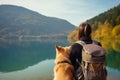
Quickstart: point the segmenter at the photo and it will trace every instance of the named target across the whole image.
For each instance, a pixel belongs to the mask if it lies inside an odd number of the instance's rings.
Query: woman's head
[[[80,39],[82,37],[90,37],[91,35],[91,30],[92,32],[91,26],[86,22],[84,22],[79,25],[78,34],[78,39]]]

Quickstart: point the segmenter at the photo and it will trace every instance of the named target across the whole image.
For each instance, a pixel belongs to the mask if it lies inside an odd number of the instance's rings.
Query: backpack
[[[94,43],[94,42],[90,44],[86,44],[85,42],[81,41],[79,41],[75,42],[83,46],[82,53],[82,62],[80,66],[81,67],[82,67],[83,74],[84,76],[84,80],[106,80],[107,70],[106,72],[105,61],[105,57],[106,51],[100,46]]]

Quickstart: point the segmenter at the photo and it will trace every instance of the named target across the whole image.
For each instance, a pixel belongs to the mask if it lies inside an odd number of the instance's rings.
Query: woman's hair
[[[80,38],[84,36],[85,37],[91,37],[91,26],[86,22],[84,22],[80,24],[78,30],[78,38],[80,41]]]

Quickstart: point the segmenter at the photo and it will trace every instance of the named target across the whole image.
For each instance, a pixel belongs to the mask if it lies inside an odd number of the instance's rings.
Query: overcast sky
[[[46,16],[55,17],[67,20],[68,21],[74,25],[78,26],[80,23],[86,21],[86,20],[91,18],[99,14],[108,10],[113,7],[118,5],[119,3],[120,5],[120,0],[0,0],[0,5],[6,4],[10,4],[24,7],[30,9]]]

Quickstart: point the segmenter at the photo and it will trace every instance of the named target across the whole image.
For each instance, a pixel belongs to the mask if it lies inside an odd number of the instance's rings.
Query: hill
[[[112,27],[116,27],[115,26],[120,24],[120,4],[117,6],[116,6],[113,8],[103,13],[99,14],[99,15],[92,18],[86,21],[91,25],[92,25],[94,31],[95,30],[98,28],[99,23],[105,24],[104,23],[107,21]]]
[[[93,39],[120,39],[120,3],[119,5],[109,10],[94,17],[86,21],[92,26],[93,31],[92,36]],[[74,42],[77,40],[77,34],[78,28],[74,29],[68,36],[68,38],[69,42],[73,43]]]
[[[14,39],[21,38],[26,36],[28,37],[32,36],[33,37],[37,36],[38,37],[43,36],[41,37],[46,36],[44,37],[51,36],[58,36],[65,35],[65,37],[68,33],[69,32],[73,30],[74,29],[74,25],[73,25],[67,21],[65,20],[53,17],[44,16],[44,15],[38,13],[22,7],[10,5],[0,5],[0,39]]]

